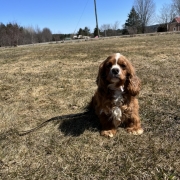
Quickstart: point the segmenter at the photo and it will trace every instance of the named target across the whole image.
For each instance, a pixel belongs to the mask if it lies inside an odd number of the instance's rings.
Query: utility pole
[[[100,37],[99,34],[98,22],[97,15],[96,4],[96,0],[94,0],[95,13],[96,21],[96,26],[98,34],[98,37]]]

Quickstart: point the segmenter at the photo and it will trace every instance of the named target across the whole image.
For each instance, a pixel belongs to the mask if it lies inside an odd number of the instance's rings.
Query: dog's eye
[[[106,64],[108,65],[105,67],[110,68],[112,67],[112,63],[110,62]]]
[[[122,64],[120,65],[122,69],[125,69],[126,67],[126,65],[124,64]]]

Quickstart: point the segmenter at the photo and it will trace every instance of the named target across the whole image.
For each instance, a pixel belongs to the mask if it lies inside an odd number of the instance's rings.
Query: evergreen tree
[[[90,34],[90,29],[87,27],[85,27],[83,31],[85,36],[89,36]]]
[[[85,35],[83,33],[83,29],[81,27],[77,33],[78,37],[80,35]]]
[[[140,31],[141,22],[139,16],[137,12],[136,12],[134,7],[133,6],[129,14],[128,15],[128,19],[126,21],[125,26],[129,33],[130,34],[139,33]]]
[[[77,33],[77,35],[89,36],[90,34],[90,29],[87,27],[86,26],[83,30],[81,27]]]

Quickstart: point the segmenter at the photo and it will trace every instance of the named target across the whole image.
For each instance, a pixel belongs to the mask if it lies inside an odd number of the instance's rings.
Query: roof
[[[175,22],[180,23],[180,17],[175,17],[173,20],[173,22]]]

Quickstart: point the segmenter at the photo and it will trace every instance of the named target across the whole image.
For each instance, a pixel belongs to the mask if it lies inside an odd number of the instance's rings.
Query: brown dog
[[[116,133],[118,126],[122,123],[125,125],[126,131],[135,135],[139,135],[143,133],[143,129],[141,127],[139,115],[139,110],[138,99],[135,97],[139,94],[140,88],[140,79],[136,76],[135,71],[131,63],[123,56],[119,53],[117,53],[108,57],[105,61],[100,64],[99,71],[97,79],[97,85],[98,87],[92,99],[91,105],[95,111],[96,114],[100,120],[101,126],[102,126],[101,135],[111,137],[113,137]]]

